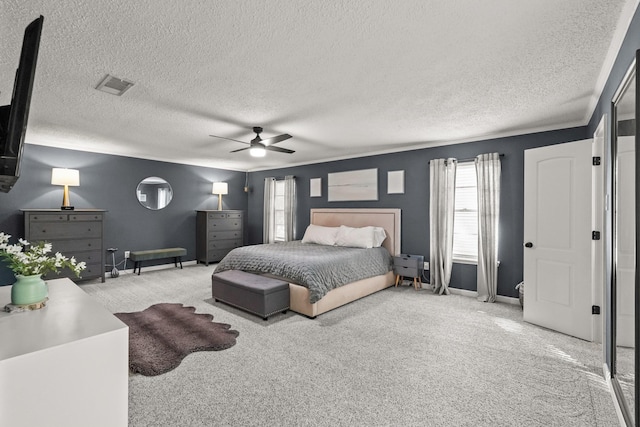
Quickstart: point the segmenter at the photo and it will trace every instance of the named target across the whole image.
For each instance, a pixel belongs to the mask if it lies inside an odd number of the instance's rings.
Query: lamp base
[[[74,206],[61,206],[61,210],[74,210]]]

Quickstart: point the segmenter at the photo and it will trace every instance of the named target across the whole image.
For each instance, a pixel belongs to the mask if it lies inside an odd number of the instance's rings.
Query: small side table
[[[397,287],[401,277],[409,277],[413,278],[413,284],[415,289],[422,288],[421,276],[423,271],[424,256],[420,255],[401,254],[394,257],[394,273],[396,276],[395,286]]]

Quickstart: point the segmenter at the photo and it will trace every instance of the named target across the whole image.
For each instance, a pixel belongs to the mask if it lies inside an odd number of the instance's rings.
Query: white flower
[[[9,240],[11,236],[3,232],[0,232],[0,258],[4,259],[9,267],[17,275],[25,275],[45,274],[49,272],[57,272],[61,268],[70,268],[78,277],[80,272],[86,268],[86,263],[77,263],[74,257],[71,260],[58,252],[52,257],[46,255],[52,251],[52,244],[45,242],[39,242],[36,244],[31,244],[24,239],[18,239],[18,244],[10,245]]]

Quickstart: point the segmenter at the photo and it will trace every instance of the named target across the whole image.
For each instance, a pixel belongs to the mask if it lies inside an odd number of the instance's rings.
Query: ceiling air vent
[[[106,77],[97,85],[96,89],[107,93],[115,95],[120,96],[130,88],[134,85],[134,83],[125,79],[121,79],[110,75],[106,75]]]

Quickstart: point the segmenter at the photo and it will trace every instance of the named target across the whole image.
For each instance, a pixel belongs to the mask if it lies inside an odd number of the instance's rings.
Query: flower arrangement
[[[34,245],[23,239],[19,239],[17,244],[9,245],[10,235],[0,232],[0,258],[6,259],[8,267],[12,270],[15,275],[29,276],[34,275],[43,275],[49,272],[59,273],[58,269],[67,267],[79,277],[80,272],[86,268],[86,262],[77,262],[74,257],[69,258],[56,251],[54,256],[46,255],[52,251],[52,244],[45,242],[40,242]]]

